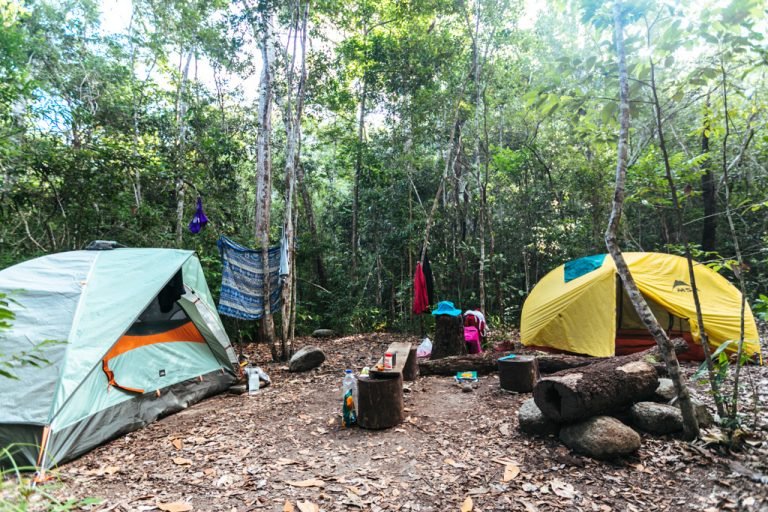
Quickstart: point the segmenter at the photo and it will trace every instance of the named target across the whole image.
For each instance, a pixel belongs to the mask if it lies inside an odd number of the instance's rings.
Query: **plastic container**
[[[342,406],[342,427],[349,427],[357,423],[357,411],[356,407],[357,399],[357,381],[351,369],[346,369],[342,385],[342,397],[343,401]]]
[[[394,358],[392,353],[387,352],[384,356],[384,362],[383,360],[385,370],[389,370],[393,369],[394,363]]]
[[[253,395],[258,394],[260,390],[260,369],[257,367],[253,367],[249,366],[244,369],[247,375],[248,387],[248,394]]]

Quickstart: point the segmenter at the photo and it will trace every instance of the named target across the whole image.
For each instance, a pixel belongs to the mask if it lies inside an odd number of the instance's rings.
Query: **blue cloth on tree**
[[[223,263],[222,276],[222,284],[218,310],[220,314],[244,320],[255,320],[261,318],[264,312],[263,295],[263,278],[262,251],[247,248],[222,235],[217,242]],[[270,309],[272,313],[278,311],[280,307],[281,282],[279,278],[281,247],[269,248]]]
[[[195,213],[192,219],[189,224],[189,229],[191,233],[195,234],[199,233],[204,226],[208,223],[208,219],[203,210],[202,202],[202,198],[198,196],[197,201],[197,205]]]

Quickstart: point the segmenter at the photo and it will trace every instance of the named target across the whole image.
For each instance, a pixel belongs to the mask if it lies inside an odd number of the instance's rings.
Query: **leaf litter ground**
[[[517,409],[530,395],[501,392],[496,375],[484,376],[473,393],[463,393],[449,377],[427,376],[405,386],[406,420],[397,427],[382,432],[340,428],[341,384],[344,369],[372,366],[391,341],[419,341],[402,335],[370,334],[327,340],[300,339],[296,347],[314,343],[322,348],[328,359],[319,369],[305,373],[288,373],[283,365],[267,363],[267,347],[252,345],[245,351],[269,373],[274,383],[256,396],[221,394],[109,443],[58,469],[61,498],[101,497],[102,501],[90,510],[119,511],[255,510],[312,512],[346,510],[395,511],[545,511],[768,510],[768,485],[754,481],[767,471],[768,458],[765,443],[747,453],[727,456],[668,437],[659,439],[644,435],[641,449],[632,458],[602,463],[572,453],[554,438],[534,439],[517,431]],[[763,401],[768,393],[768,371],[753,366],[750,377]],[[768,421],[764,413],[757,416],[763,440],[768,432]],[[705,389],[699,385],[694,393],[705,398]]]

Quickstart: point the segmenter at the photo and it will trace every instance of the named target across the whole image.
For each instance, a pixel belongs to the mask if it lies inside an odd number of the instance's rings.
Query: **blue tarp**
[[[606,254],[588,256],[566,262],[564,266],[564,282],[568,282],[600,268],[605,260]]]
[[[263,278],[262,251],[247,248],[221,235],[217,243],[223,263],[221,292],[218,309],[220,314],[244,320],[253,320],[260,319],[264,314],[263,296]],[[277,312],[280,307],[281,282],[280,278],[281,246],[269,248],[269,269],[271,313]]]

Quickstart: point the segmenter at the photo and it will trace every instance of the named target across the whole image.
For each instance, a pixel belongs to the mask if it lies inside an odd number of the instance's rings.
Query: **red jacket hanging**
[[[413,313],[418,315],[423,313],[429,309],[429,301],[427,291],[426,282],[421,263],[417,261],[414,279],[414,290],[413,309]]]

